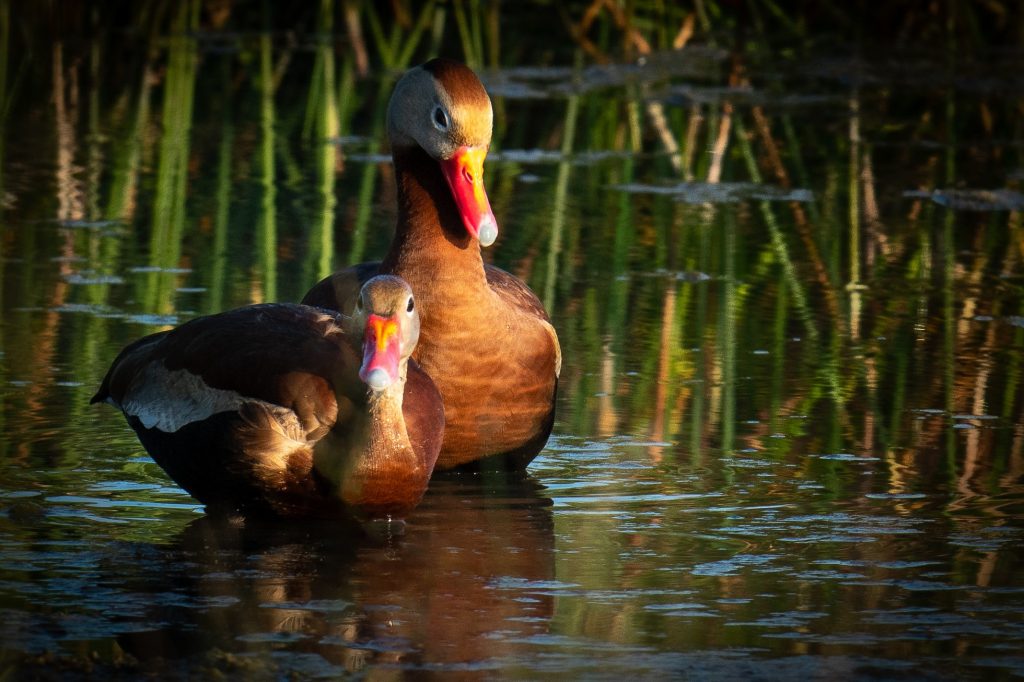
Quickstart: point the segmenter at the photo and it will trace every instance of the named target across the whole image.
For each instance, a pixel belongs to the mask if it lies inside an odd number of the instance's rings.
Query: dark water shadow
[[[4,667],[16,676],[39,678],[153,672],[174,676],[243,675],[248,678],[278,678],[290,675],[335,675],[378,665],[442,670],[487,667],[514,655],[521,643],[546,632],[554,607],[554,596],[512,594],[499,586],[545,583],[554,579],[554,538],[551,500],[533,477],[514,479],[463,475],[437,480],[405,527],[365,530],[331,522],[287,523],[206,515],[187,525],[175,539],[165,544],[119,543],[104,554],[93,586],[109,601],[80,640],[66,631],[50,641],[61,649],[60,655],[22,656],[20,662]],[[50,614],[50,630],[61,631],[61,615]]]

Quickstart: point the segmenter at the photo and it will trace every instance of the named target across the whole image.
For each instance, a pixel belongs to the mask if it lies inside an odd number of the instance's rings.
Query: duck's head
[[[437,58],[410,70],[397,83],[388,108],[387,117],[388,133],[393,149],[417,145],[438,162],[450,188],[466,230],[484,246],[490,246],[497,237],[498,229],[483,183],[483,163],[491,140],[493,115],[490,99],[478,77],[465,65],[449,59]]]
[[[381,392],[405,379],[408,360],[417,344],[420,328],[420,322],[411,287],[400,277],[389,275],[379,275],[368,280],[361,288],[354,312],[350,320],[350,331],[354,336],[362,338],[363,361],[359,371],[359,376],[373,392]]]

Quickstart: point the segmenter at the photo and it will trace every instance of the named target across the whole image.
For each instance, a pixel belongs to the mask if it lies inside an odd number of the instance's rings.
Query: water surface
[[[156,13],[151,37],[100,13],[88,38],[53,30],[44,10],[21,15],[0,4],[19,32],[4,48],[0,161],[0,640],[0,675],[52,679],[146,675],[263,679],[436,674],[507,678],[1008,679],[1024,676],[1024,316],[1021,200],[1020,51],[962,39],[956,51],[857,49],[848,35],[769,51],[789,34],[751,44],[739,78],[726,40],[728,17],[680,51],[636,10],[650,53],[621,52],[615,18],[602,13],[591,44],[525,52],[551,36],[523,31],[522,14],[503,5],[498,26],[506,46],[495,63],[472,50],[473,29],[493,38],[488,6],[458,16],[438,14],[441,34],[419,33],[405,59],[372,40],[366,75],[345,32],[314,17],[279,17],[282,29],[267,35],[243,7],[232,15]],[[284,524],[211,518],[152,463],[118,413],[87,402],[118,350],[133,339],[202,314],[263,300],[294,300],[332,268],[383,254],[392,234],[394,189],[383,132],[383,107],[398,72],[441,49],[477,61],[496,104],[496,131],[486,182],[503,233],[484,257],[527,280],[551,311],[564,350],[557,419],[552,439],[522,478],[440,476],[404,527],[356,535],[331,523]],[[685,21],[685,11],[672,9],[659,22]]]

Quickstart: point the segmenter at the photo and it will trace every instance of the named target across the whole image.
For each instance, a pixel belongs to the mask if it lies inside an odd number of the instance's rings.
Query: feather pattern
[[[444,398],[446,417],[445,438],[437,465],[441,470],[465,466],[517,469],[525,467],[542,448],[552,429],[561,353],[557,335],[539,299],[521,279],[483,262],[479,243],[468,232],[439,163],[460,144],[487,148],[491,132],[491,106],[485,91],[472,70],[449,60],[434,60],[407,73],[396,88],[389,110],[389,130],[398,191],[398,218],[395,236],[382,263],[364,263],[335,273],[311,288],[302,302],[344,312],[351,311],[360,284],[379,272],[398,275],[411,284],[424,317],[420,341],[414,356],[438,386]],[[452,129],[449,139],[437,140],[428,117],[435,101],[451,102]],[[423,93],[444,93],[440,99],[415,99]]]
[[[418,312],[398,326],[406,347],[398,374],[399,381],[384,390],[372,390],[359,379],[365,319],[295,304],[262,304],[192,320],[171,331],[158,333],[129,345],[113,363],[92,402],[109,402],[120,408],[155,461],[181,486],[206,505],[288,516],[350,512],[359,516],[400,515],[410,512],[422,496],[435,463],[443,435],[444,413],[440,395],[430,378],[409,358],[419,332]],[[408,285],[392,277],[372,279],[362,289],[370,310],[393,316],[412,299]]]

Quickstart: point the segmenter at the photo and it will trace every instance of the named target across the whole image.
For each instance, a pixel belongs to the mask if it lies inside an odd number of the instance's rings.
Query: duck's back
[[[360,289],[365,282],[380,273],[382,264],[378,261],[362,263],[339,270],[318,282],[304,295],[301,304],[347,314],[351,312],[355,305]]]
[[[435,382],[444,399],[446,421],[444,442],[436,468],[449,469],[466,466],[519,470],[527,466],[545,444],[552,428],[561,354],[557,336],[539,299],[522,280],[490,264],[484,267],[486,281],[479,286],[440,287],[434,273],[399,263],[394,272],[411,283],[418,296],[423,315],[423,328],[414,357]],[[373,261],[341,270],[316,284],[303,299],[303,303],[350,313],[362,282],[378,273],[382,265]]]
[[[361,395],[337,389],[358,384],[359,359],[346,341],[334,315],[304,306],[269,303],[193,320],[172,331],[152,335],[130,345],[117,357],[92,402],[107,401],[122,409],[128,421],[153,459],[180,485],[205,504],[264,510],[287,515],[306,512],[329,499],[312,470],[312,448],[330,429],[353,413]]]

